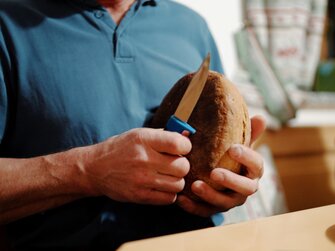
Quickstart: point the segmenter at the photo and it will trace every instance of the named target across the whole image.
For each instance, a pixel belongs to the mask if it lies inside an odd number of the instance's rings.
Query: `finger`
[[[190,132],[186,130],[185,129],[182,133],[183,136],[189,137],[190,136]]]
[[[266,127],[266,122],[263,116],[258,115],[251,118],[251,144],[265,131]]]
[[[221,211],[225,211],[233,207],[241,205],[245,202],[247,196],[237,193],[226,193],[223,191],[218,191],[214,189],[204,182],[199,180],[198,180],[193,183],[191,188],[193,192],[203,200],[209,204],[217,208],[221,208]]]
[[[184,155],[188,154],[191,150],[192,146],[190,141],[187,137],[175,132],[164,131],[162,130],[157,129],[153,129],[149,131],[146,131],[147,135],[143,135],[143,138],[146,143],[153,149],[158,152],[171,154],[174,155]]]
[[[209,205],[208,204],[196,202],[183,195],[181,195],[177,197],[177,199],[176,203],[184,210],[189,213],[200,216],[205,217],[209,217],[216,213],[221,211],[220,209]]]
[[[230,147],[229,152],[230,157],[232,158],[246,167],[246,172],[247,172],[246,176],[252,179],[256,179],[261,177],[263,174],[264,169],[263,168],[263,159],[261,155],[257,152],[246,146],[238,144],[235,144]]]
[[[246,196],[252,195],[254,193],[258,190],[258,179],[251,179],[244,176],[239,175],[230,171],[226,169],[220,168],[216,168],[211,172],[210,177],[211,179],[217,187],[219,187],[223,189],[227,189],[227,188],[235,192],[243,195]]]
[[[154,180],[152,188],[155,190],[163,192],[173,193],[177,193],[181,192],[184,188],[185,184],[185,180],[181,178],[177,178],[170,176],[159,174],[157,174],[157,176]]]
[[[142,204],[161,205],[165,205],[172,204],[176,201],[177,197],[177,193],[172,193],[164,192],[152,189],[141,189],[143,190],[139,190],[135,196],[135,198],[134,202]]]
[[[187,158],[185,157],[178,157],[170,155],[165,154],[157,153],[158,156],[155,159],[152,164],[154,165],[154,169],[158,172],[162,174],[170,175],[175,177],[182,178],[182,177],[186,176],[190,169],[190,164]]]
[[[146,168],[141,168],[135,172],[133,174],[130,178],[130,182],[141,188],[143,187],[149,189],[153,189],[159,191],[173,193],[177,193],[182,191],[185,185],[185,182],[183,178],[185,176],[177,177],[169,174],[165,174],[161,173],[154,169],[145,167]]]

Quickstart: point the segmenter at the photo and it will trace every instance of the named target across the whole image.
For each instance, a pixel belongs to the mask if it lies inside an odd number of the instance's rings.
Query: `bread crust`
[[[190,136],[192,144],[192,151],[186,156],[190,163],[191,167],[189,174],[185,178],[186,183],[183,193],[195,200],[199,199],[191,190],[191,186],[194,181],[199,179],[204,181],[216,189],[221,189],[213,184],[209,178],[210,172],[215,168],[220,167],[228,169],[236,173],[241,173],[241,165],[229,157],[228,150],[232,144],[240,144],[249,145],[251,132],[250,125],[250,121],[247,108],[243,98],[235,86],[221,74],[210,70],[206,84],[200,97],[189,119],[188,123],[197,130],[195,134]],[[155,114],[150,124],[152,128],[164,128],[169,118],[175,111],[194,74],[194,73],[183,77],[176,83],[165,97]]]

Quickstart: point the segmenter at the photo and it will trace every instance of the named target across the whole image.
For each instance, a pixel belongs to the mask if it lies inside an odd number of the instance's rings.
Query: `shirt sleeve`
[[[3,138],[6,125],[7,109],[7,98],[6,91],[4,85],[3,79],[2,72],[0,72],[0,145],[1,143]]]
[[[3,41],[2,33],[0,31],[0,146],[4,135],[7,122],[8,112],[8,99],[5,78],[6,71],[8,71],[8,59],[7,61],[8,56],[5,51],[5,47]]]

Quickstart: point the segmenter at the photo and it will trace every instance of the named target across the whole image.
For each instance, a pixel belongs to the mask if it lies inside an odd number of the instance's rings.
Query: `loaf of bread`
[[[216,72],[210,71],[203,91],[188,121],[189,124],[196,129],[196,134],[189,136],[192,143],[192,150],[187,156],[191,166],[190,173],[185,177],[186,184],[183,193],[193,199],[198,199],[196,195],[192,193],[191,188],[192,183],[196,180],[202,180],[217,189],[209,178],[210,173],[212,169],[219,167],[225,168],[237,173],[241,172],[240,164],[230,158],[228,150],[232,144],[240,144],[249,145],[251,132],[248,111],[245,102],[235,86],[221,74]],[[151,122],[150,126],[154,128],[164,128],[170,116],[173,115],[194,74],[188,74],[180,79],[173,87],[165,97],[155,114]]]

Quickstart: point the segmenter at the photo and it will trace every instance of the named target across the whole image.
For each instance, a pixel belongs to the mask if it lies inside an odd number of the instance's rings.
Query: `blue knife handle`
[[[165,129],[169,131],[181,133],[186,130],[187,131],[191,134],[194,134],[196,131],[196,129],[191,126],[187,123],[177,118],[176,116],[172,115],[169,119],[166,125],[166,127]]]

